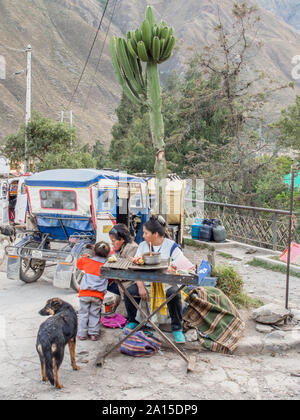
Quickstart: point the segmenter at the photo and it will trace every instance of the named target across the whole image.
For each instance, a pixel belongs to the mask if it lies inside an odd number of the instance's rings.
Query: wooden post
[[[272,228],[273,230],[273,250],[277,251],[277,213],[274,213],[273,216]]]
[[[291,187],[290,208],[289,220],[288,241],[288,253],[287,260],[286,281],[286,293],[285,304],[285,308],[288,309],[289,291],[289,283],[290,263],[290,258],[291,238],[293,218],[293,202],[294,182],[294,172],[296,168],[296,166],[294,163],[291,167]]]

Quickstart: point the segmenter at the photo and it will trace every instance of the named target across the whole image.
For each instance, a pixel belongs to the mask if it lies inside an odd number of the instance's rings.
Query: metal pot
[[[150,253],[147,253],[143,254],[143,259],[146,265],[156,265],[160,263],[161,261],[161,254],[159,253],[153,252],[151,256]]]

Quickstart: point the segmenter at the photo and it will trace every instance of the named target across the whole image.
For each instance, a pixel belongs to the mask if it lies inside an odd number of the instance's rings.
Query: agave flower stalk
[[[127,32],[127,39],[112,37],[110,43],[111,54],[112,62],[117,79],[121,85],[126,95],[135,103],[139,105],[146,105],[149,111],[152,140],[156,153],[155,165],[156,183],[156,196],[157,210],[160,214],[165,215],[164,201],[165,193],[165,181],[167,173],[167,168],[165,154],[164,131],[163,119],[161,109],[161,93],[158,66],[161,63],[169,59],[172,54],[175,43],[174,31],[172,27],[168,27],[166,22],[162,21],[158,24],[156,24],[153,10],[151,6],[147,6],[144,20],[138,29]],[[143,73],[142,62],[146,62],[146,67],[145,76]]]

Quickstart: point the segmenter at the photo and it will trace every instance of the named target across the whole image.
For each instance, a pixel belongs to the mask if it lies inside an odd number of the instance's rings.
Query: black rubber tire
[[[71,288],[76,292],[80,291],[79,290],[80,281],[81,281],[83,274],[83,272],[82,272],[76,268],[76,271],[73,275],[72,273],[71,284]]]
[[[74,274],[72,274],[71,283],[71,288],[78,293],[79,289],[80,282],[83,276],[83,272],[79,270],[76,267],[76,270]],[[88,248],[84,247],[81,252],[81,256],[82,255],[86,253],[90,255],[91,255],[91,250]]]
[[[34,259],[22,258],[21,256],[20,271],[20,279],[26,283],[31,283],[35,282],[41,277],[43,273],[45,268],[46,262],[45,260]],[[39,246],[39,242],[31,241],[32,242],[28,242],[27,246],[29,246],[33,248],[37,248]],[[29,270],[30,270],[31,275],[27,275]]]

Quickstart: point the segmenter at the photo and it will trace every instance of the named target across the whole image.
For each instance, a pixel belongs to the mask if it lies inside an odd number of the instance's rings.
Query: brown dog
[[[41,324],[37,335],[36,348],[40,358],[42,375],[42,380],[45,381],[49,380],[51,384],[56,386],[59,389],[63,387],[59,382],[58,377],[58,371],[64,357],[64,350],[67,343],[68,343],[73,370],[79,370],[79,368],[76,364],[75,356],[75,352],[77,329],[77,316],[73,307],[68,303],[58,298],[52,298],[47,301],[45,307],[40,310],[39,314],[44,316],[51,315],[51,317]]]

